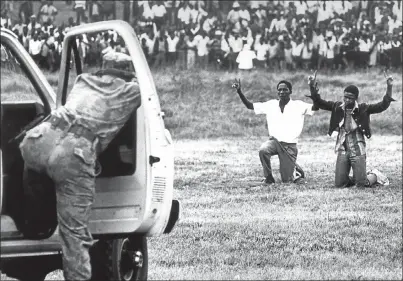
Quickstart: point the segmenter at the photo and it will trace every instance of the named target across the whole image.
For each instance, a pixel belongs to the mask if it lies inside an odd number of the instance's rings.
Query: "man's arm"
[[[336,102],[323,100],[319,94],[318,95],[319,89],[316,80],[317,71],[315,71],[314,76],[309,76],[308,79],[308,84],[310,88],[310,91],[311,95],[309,96],[305,96],[311,98],[313,101],[312,111],[313,110],[315,111],[319,109],[330,111],[331,111],[335,103]]]
[[[367,112],[370,114],[379,113],[384,111],[389,107],[391,102],[396,100],[392,98],[392,95],[393,79],[391,76],[387,76],[385,72],[384,73],[386,79],[387,87],[387,88],[386,92],[381,102],[374,104],[369,104],[368,107]]]
[[[249,109],[254,110],[254,108],[253,103],[248,100],[244,95],[242,92],[241,88],[241,84],[240,79],[236,80],[235,78],[235,81],[232,86],[232,87],[236,89],[238,94],[245,106]]]

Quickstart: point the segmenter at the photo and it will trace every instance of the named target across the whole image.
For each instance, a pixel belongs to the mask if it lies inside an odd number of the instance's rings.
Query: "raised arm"
[[[314,104],[313,103],[312,110],[316,110],[320,109],[324,110],[331,111],[335,103],[336,102],[331,101],[327,101],[322,99],[318,92],[319,92],[319,88],[318,88],[316,79],[317,71],[315,71],[314,76],[309,76],[308,79],[308,84],[310,88],[310,96],[305,96],[312,99]]]
[[[384,111],[389,107],[391,102],[396,100],[392,98],[392,94],[393,80],[392,76],[388,76],[385,71],[384,73],[384,77],[385,75],[387,87],[386,92],[381,102],[374,104],[369,104],[368,107],[367,112],[370,114],[379,113]]]
[[[240,79],[235,79],[235,81],[232,85],[232,87],[236,89],[239,96],[242,101],[247,108],[251,110],[255,110],[254,109],[253,103],[248,100],[244,95],[242,92],[241,87],[241,83]]]

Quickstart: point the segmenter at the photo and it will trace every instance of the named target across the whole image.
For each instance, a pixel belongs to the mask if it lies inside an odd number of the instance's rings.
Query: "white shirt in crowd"
[[[29,53],[32,55],[38,55],[40,53],[42,46],[42,42],[39,40],[37,40],[31,39],[29,43]]]
[[[86,0],[76,0],[78,1],[74,1],[75,3],[74,9],[75,7],[75,9],[79,8],[83,8],[85,11],[86,7]]]
[[[246,21],[250,22],[250,20],[251,20],[249,11],[245,9],[246,10],[241,10],[239,11],[239,15],[241,19],[245,19]]]
[[[326,39],[324,38],[320,40],[319,50],[319,54],[329,59],[335,58],[334,57],[334,49],[336,45],[336,40],[334,36],[332,36],[332,38],[326,42]]]
[[[361,38],[360,40],[359,38],[359,51],[364,52],[369,52],[372,44],[371,43],[370,39],[365,40]]]
[[[197,47],[197,55],[200,56],[207,56],[208,54],[208,46],[207,46],[210,39],[208,36],[203,37],[202,35],[197,35],[195,38],[195,39],[197,42],[196,49]]]
[[[312,42],[304,43],[306,42],[302,43],[303,44],[301,58],[306,60],[307,59],[311,59],[312,55],[313,46]]]
[[[52,21],[53,22],[54,20],[54,14],[58,12],[58,11],[56,7],[52,5],[44,4],[46,5],[43,5],[40,11],[41,15],[41,19],[43,23],[48,21],[49,17]]]
[[[5,18],[1,17],[1,27],[5,27],[6,23],[8,27],[10,29],[12,25],[11,19],[9,18]]]
[[[286,19],[283,17],[282,16],[279,20],[276,18],[272,20],[269,30],[269,32],[272,32],[275,27],[277,32],[285,30],[287,30],[286,25]]]
[[[168,53],[169,52],[176,52],[177,45],[179,41],[179,37],[175,36],[172,39],[171,36],[168,36],[166,40],[167,40]]]
[[[249,45],[246,44],[243,49],[238,55],[236,61],[239,65],[238,66],[239,69],[248,70],[253,69],[253,61],[256,57],[256,55],[254,51],[250,50],[250,49]]]
[[[31,32],[32,28],[34,28],[35,30],[41,28],[41,24],[38,22],[36,22],[34,27],[33,27],[32,27],[32,23],[30,22],[27,26],[29,34]]]
[[[143,9],[143,17],[147,20],[152,20],[154,18],[154,14],[149,5],[149,2],[147,1],[138,1],[138,6],[141,7],[142,5]]]
[[[152,10],[154,16],[157,17],[162,17],[167,13],[166,9],[164,5],[160,5],[154,4],[156,5],[153,5],[151,10]]]
[[[279,105],[279,100],[270,100],[266,102],[258,103],[253,103],[255,114],[266,114],[267,124],[269,135],[275,137],[279,141],[289,143],[298,143],[298,139],[302,131],[304,123],[304,119],[306,115],[313,115],[312,105],[299,100],[293,100],[291,99],[285,106],[283,114],[281,111]]]
[[[291,53],[292,55],[292,56],[296,57],[300,57],[301,55],[302,50],[303,46],[304,46],[302,42],[299,44],[293,41],[291,41],[292,49]]]
[[[242,51],[243,47],[243,41],[241,37],[238,37],[236,40],[234,36],[230,36],[228,40],[229,45],[232,49],[233,52],[237,53],[241,51]]]
[[[267,57],[267,53],[269,49],[269,44],[265,43],[261,44],[262,43],[259,42],[255,43],[255,47],[254,47],[256,52],[256,56],[257,60],[261,61],[265,61]]]
[[[180,21],[186,24],[188,24],[190,23],[191,15],[191,10],[189,6],[185,7],[181,7],[178,11],[178,16],[177,16]]]

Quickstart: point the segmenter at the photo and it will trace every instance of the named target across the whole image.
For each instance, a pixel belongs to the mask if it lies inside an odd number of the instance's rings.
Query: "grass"
[[[230,86],[235,77],[241,78],[245,94],[253,101],[263,101],[276,96],[276,82],[284,78],[293,82],[293,98],[310,102],[304,95],[308,93],[306,78],[309,73],[268,72],[234,73],[200,71],[178,72],[153,71],[162,107],[166,114],[165,121],[175,140],[175,185],[174,196],[182,202],[181,220],[171,234],[149,239],[149,280],[243,279],[363,279],[402,280],[402,104],[402,88],[401,73],[395,73],[394,96],[397,100],[386,112],[372,116],[373,137],[367,141],[368,154],[367,167],[379,169],[388,176],[391,184],[384,187],[363,189],[333,188],[335,156],[332,150],[336,139],[326,136],[330,114],[320,110],[315,116],[306,118],[304,130],[300,140],[298,161],[307,174],[307,183],[301,185],[277,183],[269,186],[260,185],[262,173],[257,152],[262,142],[266,140],[265,118],[246,109]],[[386,87],[384,79],[377,69],[364,73],[353,73],[326,75],[320,72],[318,78],[323,97],[333,100],[340,99],[344,86],[353,83],[360,87],[361,102],[375,102],[382,99]],[[278,159],[274,157],[272,163],[276,181],[279,182]],[[48,274],[48,280],[61,280],[61,271]],[[51,76],[52,85],[57,88],[57,78]]]

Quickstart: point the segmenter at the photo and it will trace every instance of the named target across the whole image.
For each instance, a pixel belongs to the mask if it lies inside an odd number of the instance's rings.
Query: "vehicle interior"
[[[23,137],[22,132],[31,127],[47,116],[43,102],[35,90],[26,71],[18,61],[18,53],[13,57],[13,52],[2,45],[1,82],[1,140],[2,162],[2,178],[3,182],[1,193],[1,240],[26,238],[22,232],[24,224],[24,206],[28,206],[24,200],[24,163],[19,148],[19,144]],[[127,175],[131,175],[135,172],[136,146],[136,112],[133,112],[132,116],[103,153],[99,156],[98,163],[99,173],[98,177],[113,177]],[[43,174],[43,185],[51,185],[47,189],[52,194],[42,194],[51,200],[54,196],[53,182]],[[77,74],[72,71],[68,84],[72,86]],[[51,219],[55,219],[56,209],[53,203],[52,208]],[[48,78],[54,79],[55,74],[45,72]],[[52,231],[40,237],[40,239],[50,237]],[[94,72],[98,69],[89,69]],[[56,224],[52,228],[54,232]]]

